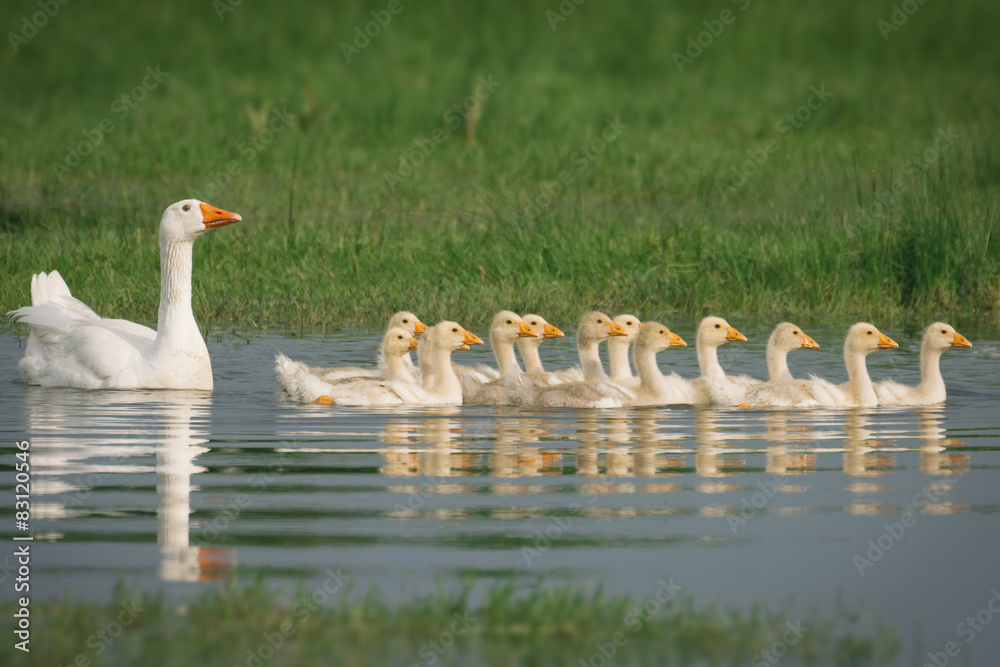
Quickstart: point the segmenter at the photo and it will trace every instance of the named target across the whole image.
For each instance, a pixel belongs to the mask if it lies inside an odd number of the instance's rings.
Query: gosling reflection
[[[943,425],[944,413],[943,406],[935,405],[916,408],[916,415],[921,439],[920,456],[920,471],[929,475],[945,475],[965,473],[969,470],[970,462],[968,453],[958,452],[949,452],[948,447],[955,446],[966,446],[963,441],[955,439],[946,439]]]

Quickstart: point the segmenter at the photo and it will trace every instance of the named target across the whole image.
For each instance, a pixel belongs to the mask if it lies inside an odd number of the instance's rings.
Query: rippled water
[[[833,613],[838,600],[861,607],[899,630],[914,655],[958,641],[966,664],[991,664],[1000,651],[1000,620],[987,607],[1000,584],[1000,349],[997,333],[965,331],[975,347],[946,353],[942,365],[950,389],[947,406],[921,409],[768,412],[733,409],[523,410],[476,407],[366,410],[297,405],[280,395],[271,370],[274,351],[318,365],[369,361],[379,334],[353,331],[328,336],[226,335],[209,340],[216,378],[215,392],[82,391],[25,386],[16,375],[20,341],[13,334],[0,338],[2,433],[0,508],[8,537],[13,533],[13,441],[31,440],[32,466],[33,592],[38,599],[75,595],[105,600],[117,580],[182,593],[224,577],[319,580],[328,567],[342,567],[362,590],[374,585],[393,598],[472,576],[604,586],[611,593],[647,594],[669,575],[702,603],[721,602],[747,607],[758,600]],[[825,349],[791,354],[792,371],[843,379],[839,329],[809,331]],[[872,376],[916,380],[919,339],[891,332],[903,349],[870,356]],[[762,375],[765,331],[747,331],[751,343],[723,347],[722,362],[731,371]],[[552,368],[573,360],[569,340],[545,343],[541,356]],[[668,350],[659,359],[689,376],[697,371],[693,350]],[[957,625],[985,608],[990,619],[967,645]],[[4,568],[0,599],[13,596],[7,573],[11,548],[0,555]],[[468,364],[489,361],[488,349],[455,356]]]

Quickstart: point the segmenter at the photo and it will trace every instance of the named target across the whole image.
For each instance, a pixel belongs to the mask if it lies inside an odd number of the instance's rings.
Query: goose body
[[[380,348],[380,355],[383,365],[383,375],[362,375],[350,377],[322,376],[302,362],[295,362],[280,353],[275,358],[275,371],[280,385],[294,399],[307,403],[315,402],[322,397],[329,398],[322,403],[335,403],[339,405],[393,405],[422,402],[423,394],[421,387],[416,384],[402,357],[417,347],[417,342],[406,328],[394,327],[385,332]]]
[[[468,403],[483,405],[519,405],[525,392],[525,384],[532,381],[524,376],[515,356],[514,343],[521,338],[536,338],[536,331],[512,311],[501,311],[494,316],[490,327],[489,340],[496,360],[499,377],[483,384],[476,390]]]
[[[603,313],[593,311],[584,315],[577,333],[578,352],[581,364],[583,379],[579,381],[569,381],[541,389],[526,401],[536,407],[622,407],[628,405],[636,399],[634,393],[611,382],[603,367],[598,350],[598,344],[611,336],[624,336],[624,330]]]
[[[929,405],[944,402],[946,398],[946,387],[940,371],[940,357],[945,350],[954,347],[971,347],[971,343],[951,326],[942,322],[935,322],[924,329],[920,355],[921,381],[917,386],[909,386],[890,380],[875,384],[874,388],[880,405],[895,406],[906,406]]]
[[[634,348],[634,358],[639,381],[635,391],[635,399],[632,404],[636,406],[683,404],[694,403],[696,396],[691,383],[676,374],[664,375],[657,364],[656,357],[657,353],[670,347],[686,347],[686,342],[663,325],[656,322],[645,322],[637,337]]]
[[[711,316],[703,319],[699,325],[696,336],[696,348],[701,376],[691,381],[695,403],[734,406],[743,402],[749,388],[759,382],[747,376],[728,376],[718,361],[718,347],[728,342],[748,340],[744,335],[732,327],[723,318]]]
[[[32,279],[32,305],[8,313],[17,321],[30,325],[31,329],[24,357],[19,365],[26,381],[32,384],[90,389],[189,389],[212,390],[213,382],[210,357],[191,308],[191,285],[194,241],[209,230],[240,221],[240,216],[190,198],[173,204],[164,211],[160,224],[161,291],[157,330],[124,320],[104,318],[73,296],[58,271],[36,274]]]

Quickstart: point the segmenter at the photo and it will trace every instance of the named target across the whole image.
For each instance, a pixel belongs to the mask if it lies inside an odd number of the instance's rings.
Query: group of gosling
[[[750,407],[857,407],[929,405],[945,401],[947,391],[938,365],[942,352],[951,347],[972,347],[968,340],[949,325],[938,321],[924,329],[921,353],[921,383],[912,387],[889,380],[873,384],[867,370],[866,356],[877,349],[898,348],[898,344],[869,323],[857,323],[849,329],[843,346],[848,383],[836,384],[815,376],[796,380],[788,369],[787,354],[795,349],[819,349],[819,344],[790,322],[776,326],[766,348],[768,380],[727,374],[718,361],[717,349],[724,344],[748,339],[720,317],[705,317],[698,328],[695,340],[701,376],[689,379],[672,372],[664,375],[657,362],[657,353],[672,347],[687,347],[686,341],[659,322],[641,322],[631,314],[611,318],[599,311],[585,313],[577,329],[578,367],[556,371],[544,370],[538,349],[546,339],[563,337],[564,333],[535,314],[522,316],[502,310],[492,320],[488,336],[498,367],[460,365],[451,360],[452,353],[484,342],[455,322],[443,321],[429,328],[408,311],[393,315],[381,344],[378,366],[371,368],[348,367],[316,368],[276,354],[276,373],[281,386],[295,400],[322,405],[385,406],[407,404],[444,405],[510,405],[534,407],[618,407],[687,404]],[[607,339],[611,374],[606,372],[597,348]],[[637,375],[633,375],[629,362],[630,345]],[[515,344],[520,352],[523,369],[515,357]],[[410,356],[416,350],[417,364]]]

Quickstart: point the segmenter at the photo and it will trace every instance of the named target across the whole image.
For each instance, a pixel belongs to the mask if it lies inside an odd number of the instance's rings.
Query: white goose
[[[584,315],[577,332],[578,353],[584,380],[567,382],[541,389],[525,401],[532,405],[542,407],[623,407],[635,400],[633,392],[611,382],[605,371],[599,355],[598,344],[612,336],[621,336],[625,334],[623,329],[603,313],[592,311]]]
[[[522,319],[535,331],[535,337],[519,337],[516,342],[519,351],[524,365],[524,374],[536,383],[557,384],[562,381],[554,373],[546,372],[539,357],[539,347],[542,342],[551,338],[563,337],[564,333],[556,327],[550,324],[541,316],[534,314],[522,315]]]
[[[940,359],[943,352],[951,347],[971,347],[971,343],[951,326],[942,322],[935,322],[924,330],[920,356],[921,382],[915,386],[908,386],[889,380],[875,384],[874,388],[880,405],[897,406],[927,405],[944,402],[946,398],[946,387],[940,371]]]
[[[751,389],[746,398],[746,404],[755,407],[875,407],[879,403],[867,369],[866,356],[877,349],[897,348],[897,344],[869,323],[857,323],[850,328],[845,339],[843,354],[849,382],[838,385],[817,377],[801,380],[789,380],[765,383]]]
[[[609,376],[612,382],[634,389],[639,383],[637,376],[633,375],[629,359],[629,350],[639,335],[643,323],[633,315],[622,314],[615,317],[613,321],[625,330],[625,335],[611,338],[607,342],[610,371]]]
[[[494,316],[490,327],[489,340],[496,360],[499,373],[498,378],[482,385],[466,403],[482,405],[504,405],[519,404],[523,396],[523,386],[525,381],[515,355],[514,348],[515,341],[524,338],[536,339],[536,331],[512,311],[501,311]]]
[[[275,357],[275,373],[282,388],[294,399],[306,403],[349,405],[391,405],[420,402],[423,393],[406,366],[403,357],[417,347],[417,342],[406,328],[394,327],[385,332],[380,348],[383,375],[375,376],[370,374],[350,377],[323,377],[302,362],[295,362],[279,352]]]
[[[679,336],[670,331],[666,326],[656,322],[646,322],[639,333],[634,348],[634,360],[638,374],[639,383],[635,390],[636,398],[632,405],[639,406],[681,404],[694,403],[696,396],[690,382],[674,373],[668,376],[664,375],[657,364],[656,357],[657,353],[670,347],[687,347],[686,342]]]
[[[58,271],[36,274],[32,279],[32,305],[8,313],[16,320],[32,326],[25,354],[19,365],[27,382],[47,386],[63,386],[90,389],[213,389],[210,357],[191,308],[191,283],[194,241],[209,230],[240,221],[242,217],[194,199],[174,203],[164,211],[160,224],[161,292],[157,331],[125,320],[105,319],[73,296]]]
[[[742,403],[748,389],[759,381],[747,376],[728,376],[718,361],[718,347],[730,341],[747,341],[746,337],[734,328],[723,318],[711,316],[703,319],[698,328],[696,336],[696,348],[701,376],[691,381],[695,394],[695,402],[701,404],[711,403],[719,405],[734,406]]]

